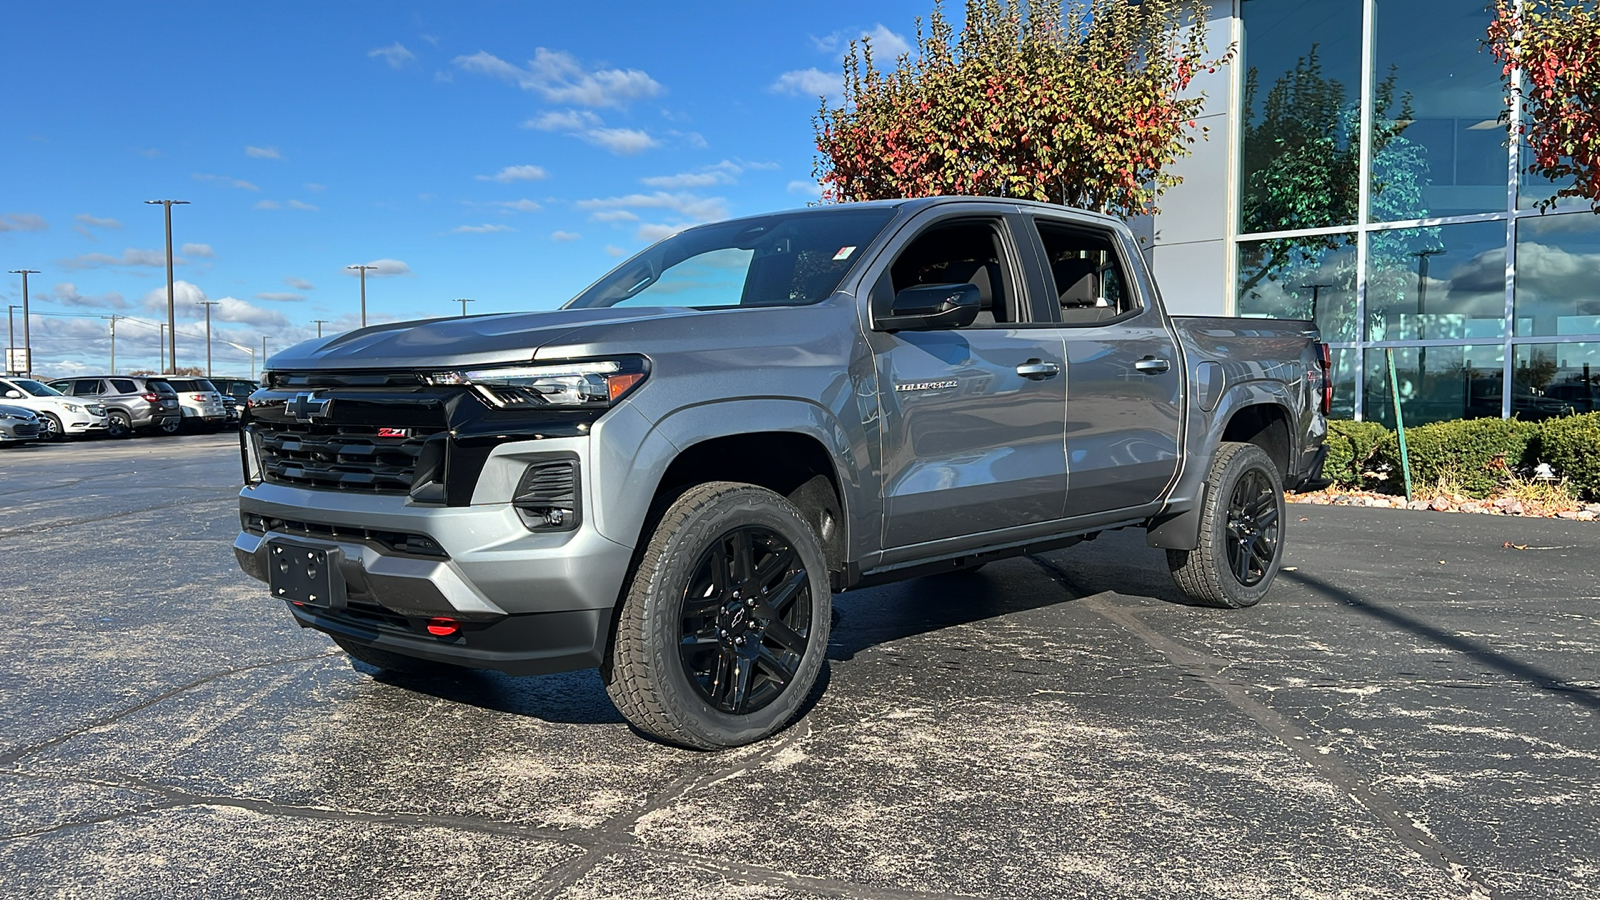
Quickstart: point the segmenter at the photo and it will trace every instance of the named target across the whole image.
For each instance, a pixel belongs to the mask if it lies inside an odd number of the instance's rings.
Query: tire
[[[406,656],[364,645],[338,637],[333,637],[334,642],[349,656],[356,661],[390,673],[415,676],[449,676],[458,675],[463,671],[461,667],[446,663]]]
[[[41,422],[45,427],[45,433],[40,436],[40,443],[54,442],[66,440],[64,428],[59,418],[51,413],[41,412],[39,415]]]
[[[115,439],[124,439],[132,436],[133,430],[129,417],[124,413],[113,411],[108,413],[108,425],[106,436]]]
[[[183,420],[180,416],[163,420],[156,428],[157,432],[164,435],[174,435],[180,433],[183,429]]]
[[[824,662],[831,620],[831,597],[825,557],[815,532],[795,506],[773,492],[747,484],[712,482],[691,488],[668,507],[648,539],[622,604],[612,652],[601,672],[609,695],[626,719],[644,734],[687,748],[710,750],[744,745],[772,735],[793,721],[812,689]]]
[[[1173,578],[1186,595],[1201,604],[1225,608],[1252,607],[1264,597],[1282,562],[1285,507],[1280,473],[1270,457],[1257,445],[1228,442],[1221,444],[1211,466],[1201,520],[1198,548],[1189,551],[1167,550],[1167,559]]]

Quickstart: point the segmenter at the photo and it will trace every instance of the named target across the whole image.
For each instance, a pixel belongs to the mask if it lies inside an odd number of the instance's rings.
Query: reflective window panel
[[[1515,289],[1516,334],[1520,336],[1600,335],[1600,218],[1586,211],[1579,213],[1521,218],[1517,225],[1517,273]]]
[[[1513,375],[1520,391],[1526,389],[1527,398],[1524,404],[1527,408],[1518,413],[1523,418],[1545,418],[1556,415],[1600,411],[1600,342],[1536,344],[1515,345]]]
[[[1356,371],[1361,362],[1361,351],[1354,349],[1335,349],[1331,351],[1334,376],[1334,392],[1330,417],[1337,419],[1353,419],[1355,414],[1356,392]]]
[[[1500,65],[1481,47],[1490,19],[1484,0],[1376,0],[1370,221],[1391,221],[1503,211],[1508,203],[1508,169],[1507,126],[1497,120],[1505,107]]]
[[[1246,234],[1354,224],[1357,218],[1359,147],[1355,137],[1359,130],[1362,3],[1358,0],[1243,0],[1241,7],[1245,77],[1242,174],[1241,232]]]
[[[1505,223],[1496,221],[1369,232],[1369,274],[1366,298],[1368,340],[1379,341],[1503,338],[1505,325]]]
[[[1237,315],[1315,320],[1326,342],[1356,342],[1358,335],[1356,316],[1356,238],[1354,234],[1267,240],[1239,243]]]
[[[1497,417],[1501,415],[1503,383],[1503,344],[1446,347],[1398,348],[1393,351],[1402,407],[1408,427],[1433,422],[1465,418]],[[1368,349],[1365,354],[1365,418],[1392,428],[1394,424],[1392,396],[1384,349]],[[1514,409],[1521,405],[1514,391]]]

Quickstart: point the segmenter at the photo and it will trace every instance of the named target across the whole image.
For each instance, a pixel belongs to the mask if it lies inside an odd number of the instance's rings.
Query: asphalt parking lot
[[[9,897],[741,897],[1327,898],[1600,897],[1600,525],[1394,510],[1291,506],[1288,569],[1261,607],[1233,612],[1186,607],[1142,534],[1112,534],[1068,551],[839,596],[825,685],[800,723],[762,745],[713,755],[650,744],[623,725],[594,672],[524,678],[474,673],[456,681],[378,679],[354,669],[324,636],[300,630],[232,561],[238,457],[230,434],[0,450],[0,894]]]

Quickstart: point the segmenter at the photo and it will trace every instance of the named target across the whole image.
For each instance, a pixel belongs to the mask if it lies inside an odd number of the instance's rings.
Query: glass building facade
[[[1387,351],[1393,350],[1400,402],[1408,424],[1467,417],[1514,415],[1534,419],[1600,408],[1600,218],[1583,205],[1541,213],[1534,207],[1555,188],[1524,174],[1498,64],[1482,45],[1492,12],[1483,0],[1236,0],[1213,8],[1238,42],[1240,54],[1228,90],[1230,215],[1217,244],[1233,256],[1219,271],[1232,286],[1225,304],[1236,315],[1314,319],[1335,349],[1337,414],[1394,424]]]

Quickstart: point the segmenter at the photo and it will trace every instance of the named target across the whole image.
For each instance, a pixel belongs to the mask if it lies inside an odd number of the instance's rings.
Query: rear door
[[[1042,268],[1066,350],[1066,449],[1068,476],[1066,514],[1073,517],[1147,505],[1160,499],[1177,472],[1183,371],[1177,345],[1157,303],[1138,292],[1121,235],[1107,227],[1071,219],[1034,215],[1032,234],[1046,263]]]
[[[1061,413],[1065,399],[1063,344],[1054,323],[1038,321],[1030,306],[1028,281],[1015,232],[1022,219],[1002,213],[973,215],[974,205],[962,205],[963,212],[924,219],[872,277],[871,311],[882,316],[891,308],[895,292],[917,284],[970,283],[978,285],[984,309],[967,328],[934,331],[868,332],[879,382],[884,513],[883,547],[891,549],[1053,520],[1061,516],[1066,484]]]

